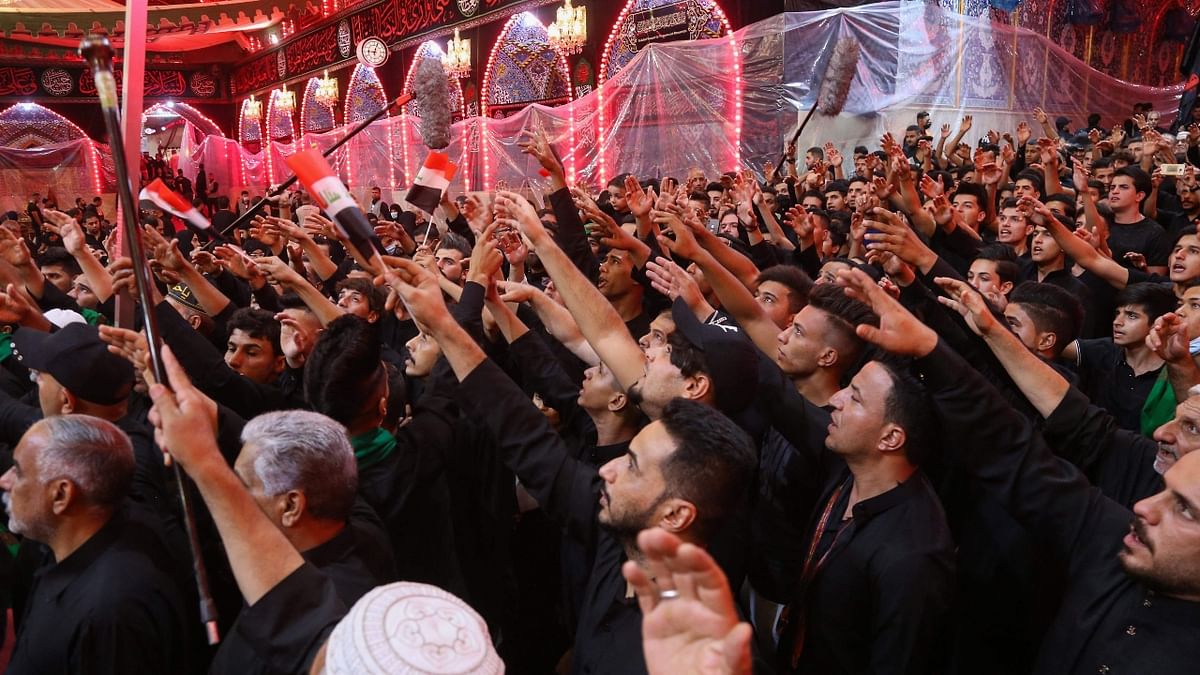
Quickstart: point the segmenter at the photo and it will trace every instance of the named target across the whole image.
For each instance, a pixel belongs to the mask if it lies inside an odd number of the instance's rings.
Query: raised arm
[[[639,380],[643,373],[644,356],[639,346],[612,305],[578,269],[556,244],[542,225],[531,205],[515,193],[501,192],[497,198],[497,206],[503,213],[502,221],[509,226],[519,228],[541,261],[583,334],[604,363],[608,364],[621,386],[627,389]]]
[[[91,289],[101,303],[105,302],[112,297],[112,276],[105,268],[87,246],[83,230],[75,220],[65,213],[49,209],[44,211],[49,226],[52,224],[63,241],[64,246],[78,264]]]

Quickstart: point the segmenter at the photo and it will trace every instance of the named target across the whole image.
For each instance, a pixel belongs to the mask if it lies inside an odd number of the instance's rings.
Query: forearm
[[[1167,362],[1167,369],[1168,378],[1175,396],[1175,401],[1182,402],[1190,398],[1190,389],[1200,383],[1200,369],[1190,355],[1177,362]]]
[[[93,256],[89,250],[85,249],[78,254],[74,256],[81,269],[84,276],[94,293],[101,303],[107,301],[113,294],[111,275],[94,255]]]
[[[778,247],[787,251],[791,251],[795,249],[795,245],[787,238],[786,234],[780,225],[773,212],[769,209],[765,209],[759,208],[758,210],[772,237],[773,243]]]
[[[529,328],[519,319],[514,311],[504,302],[488,298],[485,304],[489,310],[506,342],[510,344],[529,332]]]
[[[343,315],[345,312],[317,289],[302,278],[297,277],[287,282],[287,287],[296,293],[318,319],[323,327],[327,326],[335,320]]]
[[[724,311],[728,312],[765,354],[772,355],[778,347],[777,339],[779,334],[779,329],[767,316],[748,288],[710,254],[701,254],[695,262],[703,271],[706,279],[717,296]]]
[[[184,268],[179,272],[180,278],[188,287],[206,313],[210,316],[215,316],[220,313],[230,304],[230,300],[193,266],[189,263],[185,263]]]
[[[327,280],[334,276],[338,271],[338,267],[324,250],[316,244],[314,240],[310,238],[306,238],[301,241],[301,246],[313,270],[321,280]]]
[[[577,357],[589,365],[597,365],[600,361],[599,357],[591,346],[584,338],[574,318],[568,310],[551,299],[543,293],[535,293],[530,304],[550,336],[555,338]]]
[[[568,258],[562,250],[547,238],[534,243],[539,257],[583,335],[596,351],[601,360],[608,364],[623,389],[632,386],[642,375],[643,356],[640,348],[613,306]]]
[[[719,237],[705,229],[696,233],[697,240],[708,253],[724,268],[732,273],[746,288],[751,289],[756,287],[756,282],[759,272],[752,261],[725,244]]]
[[[447,312],[443,319],[428,327],[430,332],[434,337],[451,367],[456,377],[460,382],[466,379],[479,364],[486,360],[483,350],[473,338]]]
[[[1048,417],[1059,405],[1065,397],[1070,385],[1061,375],[1041,359],[1026,348],[1015,335],[1006,329],[997,325],[994,331],[984,337],[985,342],[1025,397],[1043,417]]]

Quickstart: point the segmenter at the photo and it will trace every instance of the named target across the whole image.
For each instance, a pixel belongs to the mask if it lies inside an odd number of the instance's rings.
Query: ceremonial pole
[[[117,194],[122,215],[123,253],[131,258],[147,343],[155,378],[164,386],[168,383],[162,358],[160,337],[158,333],[151,287],[154,282],[142,248],[138,208],[123,146],[118,140],[122,137],[116,84],[112,67],[113,50],[106,36],[90,35],[80,44],[79,52],[92,71],[105,125],[110,139],[117,184]],[[185,525],[193,559],[194,572],[201,605],[201,619],[205,625],[209,644],[215,644],[219,641],[215,604],[210,595],[206,568],[202,556],[189,494],[190,484],[177,463],[173,463],[175,477],[182,505]],[[135,113],[140,121],[140,109]]]

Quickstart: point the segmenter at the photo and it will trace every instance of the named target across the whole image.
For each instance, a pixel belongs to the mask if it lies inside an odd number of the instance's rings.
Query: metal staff
[[[339,149],[343,145],[382,117],[393,107],[402,106],[412,101],[414,97],[412,93],[404,93],[394,99],[371,116],[364,120],[334,144],[322,152],[322,157],[328,157]],[[297,181],[297,176],[293,174],[285,181],[268,192],[233,222],[221,231],[220,235],[224,236],[229,232],[251,219],[272,199],[279,196]],[[266,151],[271,151],[267,146]]]
[[[123,216],[124,240],[132,260],[137,293],[141,307],[149,354],[156,379],[164,385],[168,384],[161,352],[161,345],[150,290],[153,279],[143,254],[137,203],[134,198],[123,147],[120,142],[122,135],[120,122],[117,89],[112,68],[113,49],[105,36],[90,35],[81,42],[78,52],[91,68],[109,138],[117,181],[117,192]],[[184,515],[184,520],[193,560],[194,573],[200,600],[200,611],[210,645],[219,642],[216,608],[209,590],[207,571],[201,553],[194,515],[188,493],[190,483],[177,462],[172,465]]]

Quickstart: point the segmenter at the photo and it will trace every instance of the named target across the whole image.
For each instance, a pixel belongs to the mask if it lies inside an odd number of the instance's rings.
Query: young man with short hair
[[[1158,223],[1142,214],[1142,206],[1153,190],[1151,177],[1139,168],[1131,166],[1115,170],[1108,194],[1108,203],[1113,212],[1115,224],[1109,233],[1108,244],[1116,261],[1129,266],[1124,254],[1135,252],[1144,255],[1149,272],[1163,275],[1167,273],[1167,263],[1170,252],[1170,241],[1162,227]]]

